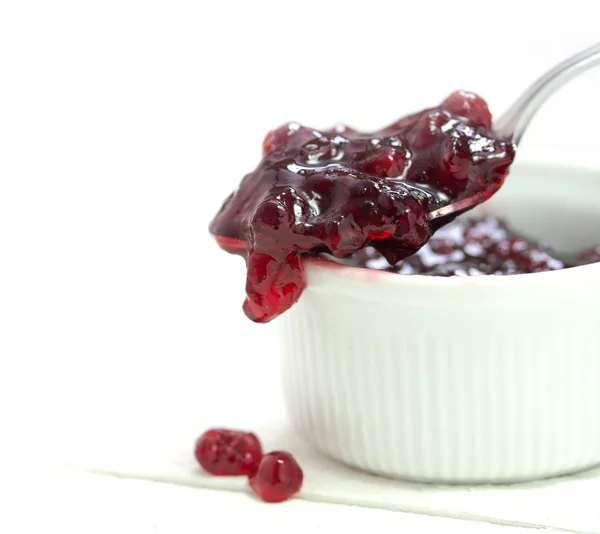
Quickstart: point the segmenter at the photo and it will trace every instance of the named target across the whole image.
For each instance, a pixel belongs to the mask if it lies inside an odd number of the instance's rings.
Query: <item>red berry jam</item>
[[[327,252],[342,259],[370,245],[392,265],[414,253],[426,244],[441,223],[429,219],[429,213],[448,204],[500,187],[514,158],[515,148],[511,142],[498,138],[491,130],[491,115],[485,102],[476,95],[462,91],[451,94],[440,106],[410,115],[375,133],[361,133],[342,125],[323,132],[291,123],[268,134],[263,145],[264,157],[254,171],[244,177],[238,189],[226,200],[209,227],[222,248],[245,257],[247,266],[245,313],[255,322],[268,322],[294,304],[305,286],[301,254]]]
[[[577,264],[581,265],[582,264],[588,264],[600,262],[600,246],[596,247],[596,248],[584,251],[579,254],[576,259]]]
[[[404,274],[415,274],[447,276],[507,275],[531,273],[556,270],[600,261],[600,248],[585,251],[570,259],[561,258],[544,243],[526,238],[513,232],[501,219],[491,216],[456,220],[438,230],[428,243],[413,255],[391,266],[381,254],[373,247],[366,247],[347,261],[350,265]]]
[[[256,495],[266,502],[273,503],[281,502],[287,500],[299,491],[302,485],[303,479],[303,473],[300,467],[292,455],[286,452],[275,451],[267,454],[263,457],[257,470],[249,479],[250,486]]]
[[[262,457],[262,448],[260,442],[254,433],[224,429],[212,429],[207,431],[198,438],[195,447],[195,457],[202,468],[213,475],[226,476],[252,475],[256,470]]]

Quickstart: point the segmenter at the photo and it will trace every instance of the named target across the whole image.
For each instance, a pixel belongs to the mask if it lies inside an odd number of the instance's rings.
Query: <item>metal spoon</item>
[[[600,42],[580,52],[561,62],[541,76],[519,97],[509,109],[494,122],[493,129],[496,133],[518,145],[530,121],[538,110],[554,92],[575,77],[600,63]],[[431,220],[465,211],[479,204],[494,194],[502,184],[495,184],[478,194],[434,211],[430,213],[429,218]]]

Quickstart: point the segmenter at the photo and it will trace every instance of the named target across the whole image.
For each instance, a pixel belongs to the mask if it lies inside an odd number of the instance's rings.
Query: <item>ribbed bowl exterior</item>
[[[600,463],[600,274],[598,266],[583,267],[578,278],[555,272],[513,277],[509,283],[466,280],[419,280],[415,286],[406,277],[343,267],[333,267],[317,262],[309,266],[308,287],[299,302],[280,318],[285,395],[291,420],[299,433],[321,451],[352,466],[391,477],[441,483],[495,483],[531,480],[577,471]],[[599,280],[591,285],[585,280],[591,276]]]

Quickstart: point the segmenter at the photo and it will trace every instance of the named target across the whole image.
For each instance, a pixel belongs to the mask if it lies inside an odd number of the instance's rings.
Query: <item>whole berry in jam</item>
[[[319,133],[302,126],[297,123],[292,122],[282,126],[275,130],[268,133],[263,142],[263,155],[269,155],[271,152],[285,150],[289,148],[297,148],[306,142],[321,136]]]
[[[283,147],[287,141],[287,137],[291,136],[301,128],[297,123],[290,123],[279,127],[279,128],[268,133],[263,142],[263,154],[266,155],[279,148]]]
[[[250,486],[256,495],[263,501],[271,503],[276,503],[284,501],[288,499],[298,492],[301,488],[303,480],[303,473],[300,467],[292,455],[286,452],[279,451],[275,451],[267,454],[263,457],[255,473],[249,477]]]
[[[250,475],[255,472],[262,457],[262,448],[259,440],[253,433],[219,428],[208,430],[199,437],[195,445],[195,457],[202,468],[213,475],[226,476]]]
[[[440,107],[458,116],[468,118],[474,126],[490,129],[492,125],[492,119],[491,114],[485,101],[475,94],[464,91],[456,91],[449,96],[441,105]]]
[[[366,134],[343,126],[320,132],[291,122],[269,133],[263,144],[264,157],[254,171],[245,176],[237,190],[225,202],[211,223],[210,230],[222,248],[245,258],[247,267],[245,314],[255,322],[268,322],[296,303],[305,286],[302,255],[325,252],[342,259],[370,246],[393,264],[413,254],[426,244],[439,225],[429,221],[429,213],[448,204],[496,189],[501,185],[513,160],[515,148],[512,143],[496,136],[491,130],[491,117],[484,101],[471,93],[461,91],[452,94],[439,106],[410,115],[376,132]]]
[[[408,156],[405,149],[398,147],[389,146],[387,147],[381,147],[367,153],[357,161],[357,166],[361,171],[383,178],[393,178],[402,176],[406,168],[408,161]]]

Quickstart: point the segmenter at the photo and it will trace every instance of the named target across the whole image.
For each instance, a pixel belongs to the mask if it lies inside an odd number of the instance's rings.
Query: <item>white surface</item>
[[[16,478],[0,477],[11,488],[31,459],[43,455],[53,458],[88,455],[97,461],[133,459],[147,449],[154,452],[153,467],[182,450],[207,424],[245,425],[281,410],[272,325],[261,327],[248,323],[240,309],[243,298],[243,263],[220,252],[206,234],[207,224],[220,203],[258,157],[264,131],[292,118],[317,127],[343,121],[364,128],[376,127],[401,114],[434,103],[459,86],[485,95],[494,112],[503,109],[540,71],[599,38],[593,1],[570,1],[568,7],[505,2],[506,11],[494,3],[463,2],[458,10],[454,3],[324,2],[228,2],[106,0],[102,2],[24,0],[0,3],[0,412],[2,457],[11,458],[18,470]],[[186,531],[177,516],[185,505],[229,515],[238,501],[219,505],[194,493],[185,504],[150,490],[118,490],[117,481],[98,496],[82,482],[60,486],[51,479],[36,492],[39,479],[23,478],[23,491],[16,492],[12,508],[21,511],[21,520],[42,521],[49,531],[75,518],[113,527],[137,524],[140,532],[151,531],[156,517],[166,522],[168,532]],[[536,118],[518,158],[545,147],[556,157],[579,148],[598,165],[600,109],[596,104],[600,72],[591,72],[563,89]],[[595,483],[592,479],[578,494],[573,488],[558,507],[566,524],[580,525],[580,512]],[[360,523],[357,512],[348,522],[340,513],[340,530]],[[81,515],[64,505],[74,500],[89,514]],[[372,95],[377,84],[385,84],[384,94]],[[232,149],[231,131],[240,135]],[[106,514],[104,500],[115,505]],[[124,499],[118,506],[111,495]]]
[[[280,506],[270,506],[259,502],[244,494],[205,490],[149,482],[83,474],[63,469],[50,468],[36,465],[35,470],[21,471],[13,478],[10,471],[3,471],[3,479],[10,487],[14,506],[4,507],[0,516],[0,530],[14,534],[38,532],[59,532],[63,534],[142,534],[153,533],[178,534],[206,532],[228,533],[249,531],[259,525],[261,532],[284,534],[324,534],[375,531],[382,534],[405,532],[417,533],[442,532],[449,534],[522,534],[529,531],[518,528],[347,506],[319,504],[295,500]],[[36,502],[35,511],[29,505]]]
[[[321,455],[291,431],[284,416],[263,413],[245,416],[245,424],[237,423],[237,427],[253,429],[261,437],[266,450],[281,449],[293,451],[305,473],[304,487],[298,499],[321,503],[342,504],[507,525],[551,528],[596,533],[600,532],[600,511],[597,505],[597,496],[600,489],[600,470],[589,471],[572,476],[531,483],[501,486],[440,486],[406,483],[363,473]],[[136,428],[135,435],[106,436],[100,431],[80,438],[53,455],[56,460],[63,458],[59,465],[89,472],[119,474],[123,476],[204,488],[224,489],[237,492],[248,492],[244,478],[221,478],[204,475],[196,466],[191,452],[195,435],[191,430],[193,420],[201,430],[211,426],[212,416],[194,417],[188,412],[189,422],[181,428]],[[279,404],[280,396],[275,394],[270,401]],[[233,420],[220,419],[221,423],[234,425]]]
[[[405,276],[314,261],[307,265],[307,288],[298,303],[277,322],[283,326],[284,389],[294,427],[313,445],[336,458],[369,471],[417,481],[456,483],[518,482],[571,473],[600,464],[600,348],[597,335],[600,294],[600,264],[522,276],[443,277]],[[520,165],[511,174],[508,182],[485,209],[511,218],[517,228],[543,237],[558,250],[576,253],[597,244],[600,221],[600,170],[563,166]]]

